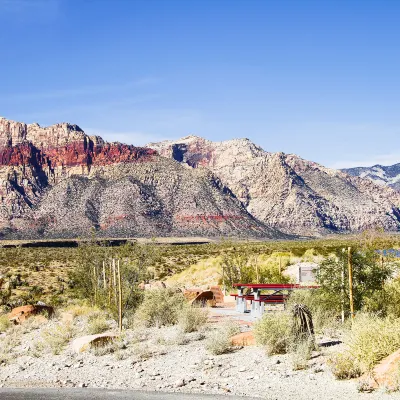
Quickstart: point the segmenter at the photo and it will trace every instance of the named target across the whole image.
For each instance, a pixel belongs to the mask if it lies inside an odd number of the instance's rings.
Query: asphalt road
[[[92,400],[97,399],[104,400],[102,399],[145,400],[182,400],[186,399],[191,400],[234,400],[245,399],[250,400],[250,397],[225,396],[198,394],[174,393],[150,392],[145,392],[129,390],[117,390],[95,389],[86,388],[82,389],[71,389],[67,388],[59,389],[6,389],[0,389],[0,400],[64,400],[69,399],[73,400],[78,399]]]

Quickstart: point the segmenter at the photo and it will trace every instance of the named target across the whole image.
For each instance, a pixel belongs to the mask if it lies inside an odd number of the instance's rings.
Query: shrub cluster
[[[143,323],[146,327],[159,327],[178,324],[180,314],[186,301],[182,293],[177,291],[176,289],[166,288],[164,289],[157,289],[146,291],[143,301],[138,308],[135,314],[135,319],[139,322]]]
[[[343,352],[331,357],[330,362],[333,374],[339,379],[346,379],[361,375],[362,373],[371,371],[376,364],[386,357],[400,348],[400,319],[388,317],[382,318],[375,315],[367,314],[360,314],[355,318],[351,328],[345,338],[346,350]]]

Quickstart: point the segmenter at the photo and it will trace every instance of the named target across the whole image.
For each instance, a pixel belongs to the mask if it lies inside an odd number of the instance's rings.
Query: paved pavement
[[[117,390],[95,389],[88,388],[80,389],[76,388],[72,389],[67,388],[59,389],[6,389],[0,389],[0,400],[7,400],[70,400],[82,399],[89,400],[118,399],[127,400],[189,400],[244,400],[242,399],[252,400],[248,397],[226,396],[198,394],[176,393],[150,392],[145,392],[129,390]]]

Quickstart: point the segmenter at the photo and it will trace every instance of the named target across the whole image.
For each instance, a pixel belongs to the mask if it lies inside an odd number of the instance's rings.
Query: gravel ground
[[[206,331],[200,333],[182,334],[177,327],[127,332],[119,347],[113,347],[114,352],[103,355],[92,351],[76,354],[68,346],[59,356],[48,353],[34,356],[33,343],[40,334],[40,328],[26,332],[21,343],[14,349],[17,356],[7,365],[0,366],[0,387],[47,387],[127,389],[154,391],[245,396],[259,397],[264,399],[329,400],[362,399],[371,400],[400,398],[399,394],[389,394],[379,391],[370,394],[357,392],[357,381],[336,381],[326,365],[326,357],[338,346],[322,347],[320,351],[314,353],[306,370],[293,371],[291,355],[267,356],[262,348],[251,346],[242,347],[223,355],[213,356],[206,349],[205,342],[209,334],[219,323],[208,324]]]

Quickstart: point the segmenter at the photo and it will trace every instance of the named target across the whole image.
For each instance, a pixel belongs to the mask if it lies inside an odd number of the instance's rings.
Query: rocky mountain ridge
[[[367,180],[349,175],[344,172],[326,168],[316,163],[304,160],[294,154],[274,153],[267,152],[247,139],[237,139],[220,142],[214,142],[195,136],[189,136],[179,140],[148,144],[147,146],[156,150],[163,156],[171,158],[195,168],[208,168],[222,180],[223,184],[230,188],[235,195],[255,218],[283,231],[302,235],[309,234],[322,234],[332,232],[352,232],[374,227],[382,227],[387,230],[397,231],[400,226],[400,195],[389,188],[383,188]]]
[[[0,118],[0,237],[7,238],[73,237],[89,235],[94,228],[99,236],[191,236],[195,235],[212,236],[226,235],[233,236],[286,237],[281,233],[254,219],[212,172],[191,170],[174,161],[159,156],[155,150],[117,143],[107,143],[97,136],[88,136],[78,126],[65,123],[43,128],[36,124],[28,125]]]
[[[383,186],[387,186],[392,188],[400,192],[400,163],[389,166],[385,166],[377,164],[371,167],[359,167],[344,169],[341,170],[350,175],[368,179],[379,185]]]

